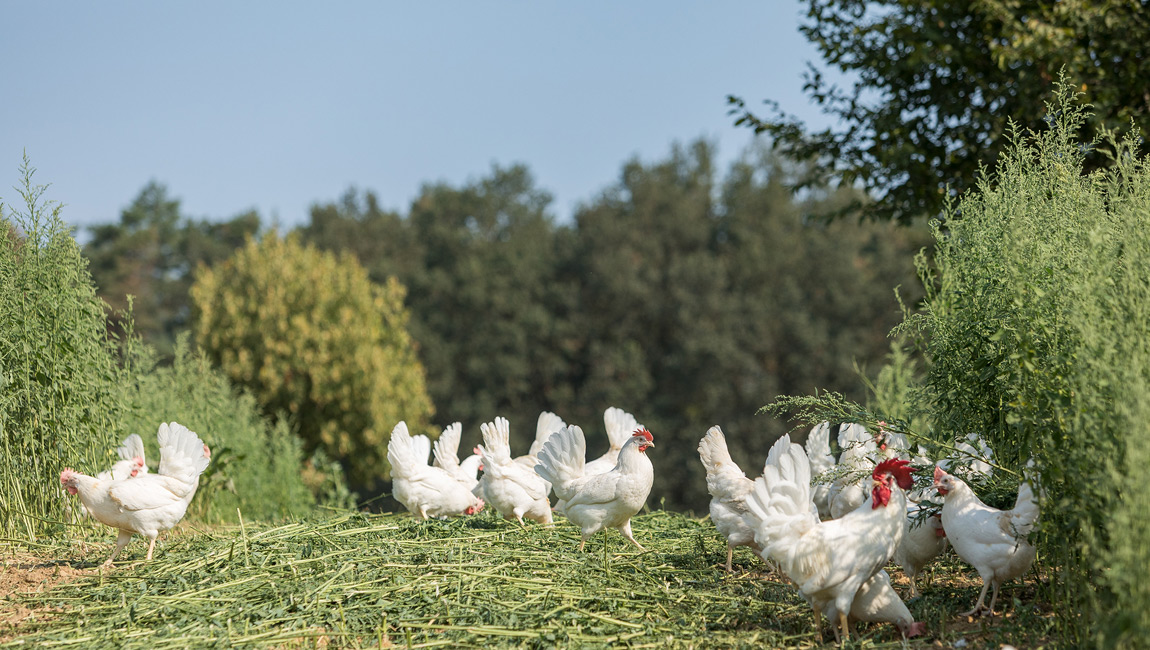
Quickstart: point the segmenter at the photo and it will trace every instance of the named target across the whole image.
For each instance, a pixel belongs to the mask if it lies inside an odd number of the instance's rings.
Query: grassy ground
[[[406,515],[341,514],[282,525],[261,524],[202,530],[186,525],[169,537],[150,564],[141,562],[146,545],[136,540],[112,571],[99,570],[115,537],[108,532],[66,544],[0,547],[5,560],[0,585],[0,646],[132,648],[235,647],[349,647],[354,648],[507,647],[753,648],[814,646],[811,610],[784,578],[768,575],[762,562],[747,549],[738,549],[734,574],[724,573],[725,545],[709,522],[658,510],[635,518],[632,529],[649,551],[641,552],[610,530],[606,548],[601,534],[578,553],[578,530],[562,522],[553,528],[504,522],[491,513],[445,521],[419,522]],[[939,563],[932,583],[909,608],[931,631],[911,647],[1055,646],[1052,615],[1037,600],[1034,576],[1006,588],[999,601],[1006,613],[990,621],[959,620],[953,613],[969,608],[981,588],[978,579],[953,558]],[[902,642],[893,626],[861,626],[856,647],[900,647]],[[897,589],[905,594],[906,580],[893,569]]]

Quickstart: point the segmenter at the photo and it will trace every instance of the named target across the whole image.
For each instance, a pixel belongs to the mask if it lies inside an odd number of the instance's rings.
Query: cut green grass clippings
[[[555,527],[521,526],[487,514],[444,521],[418,521],[406,515],[348,514],[275,526],[254,523],[175,537],[151,563],[138,562],[143,547],[130,545],[127,562],[106,573],[96,568],[106,548],[90,544],[83,565],[88,576],[21,599],[28,608],[53,611],[51,618],[23,625],[2,647],[34,646],[51,648],[320,647],[378,648],[383,647],[790,647],[814,645],[811,610],[787,581],[766,574],[764,563],[746,549],[738,549],[735,574],[724,573],[725,545],[709,521],[658,511],[634,518],[635,535],[650,550],[641,552],[610,530],[605,555],[601,533],[580,553],[578,530],[562,520]],[[863,626],[864,645],[902,645],[893,626]],[[963,590],[962,606],[977,594],[977,582]]]

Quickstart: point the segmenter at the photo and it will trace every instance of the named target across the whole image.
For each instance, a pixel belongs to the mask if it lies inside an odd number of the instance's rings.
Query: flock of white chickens
[[[731,459],[721,428],[713,426],[699,443],[699,455],[706,469],[712,521],[728,541],[728,571],[734,547],[748,546],[779,567],[813,608],[820,641],[822,613],[828,615],[837,640],[849,639],[851,621],[893,622],[907,638],[922,634],[926,625],[915,621],[883,568],[891,560],[902,567],[910,582],[910,596],[916,596],[915,575],[944,550],[948,540],[958,556],[978,571],[985,585],[974,608],[961,615],[992,614],[1001,583],[1025,574],[1035,559],[1035,549],[1027,540],[1040,512],[1030,483],[1022,481],[1014,509],[1005,512],[984,505],[965,482],[947,471],[956,461],[964,464],[974,474],[991,472],[990,451],[975,435],[955,445],[956,455],[935,465],[932,488],[943,499],[940,513],[931,514],[927,489],[913,490],[912,464],[905,436],[883,430],[873,436],[858,424],[842,424],[837,438],[841,451],[837,462],[830,452],[828,422],[812,429],[804,449],[784,435],[770,448],[761,478],[751,481]],[[913,465],[929,467],[932,463],[920,454]],[[990,587],[994,590],[988,607],[984,602]]]
[[[820,642],[823,614],[827,614],[837,640],[849,639],[853,620],[894,623],[907,638],[923,633],[925,624],[915,622],[883,567],[893,559],[910,579],[910,596],[916,595],[915,575],[949,545],[983,577],[984,585],[975,607],[964,615],[993,613],[1001,584],[1028,571],[1036,552],[1027,539],[1038,518],[1038,505],[1029,481],[1021,482],[1015,508],[1004,512],[984,505],[965,482],[947,471],[957,461],[974,473],[989,473],[991,452],[976,436],[956,445],[957,455],[935,465],[932,488],[942,500],[941,511],[927,501],[928,489],[913,490],[913,467],[933,464],[920,454],[912,460],[906,437],[883,429],[873,435],[860,425],[844,423],[838,431],[839,458],[831,453],[829,423],[821,423],[810,432],[805,449],[784,435],[770,449],[761,478],[751,481],[732,460],[720,427],[709,429],[697,449],[707,474],[711,519],[728,543],[726,570],[730,571],[734,547],[748,546],[788,577],[814,610]],[[483,441],[466,460],[459,460],[462,425],[454,422],[433,444],[426,436],[410,434],[404,421],[394,427],[388,447],[395,498],[419,518],[476,514],[488,504],[506,518],[551,524],[554,510],[582,529],[580,551],[595,532],[614,527],[639,549],[629,521],[643,507],[653,484],[654,470],[646,451],[654,446],[653,435],[630,414],[612,406],[603,415],[610,447],[603,456],[587,462],[584,431],[546,411],[539,416],[534,442],[526,455],[511,457],[508,421],[502,417],[481,426]],[[119,531],[116,548],[103,566],[109,566],[134,533],[150,539],[146,559],[151,560],[157,536],[180,521],[210,460],[210,449],[195,433],[174,422],[161,424],[157,435],[161,457],[157,473],[148,473],[140,437],[132,434],[117,451],[122,460],[95,478],[65,468],[59,478],[64,490],[79,497],[87,514]],[[551,507],[552,490],[559,502]]]

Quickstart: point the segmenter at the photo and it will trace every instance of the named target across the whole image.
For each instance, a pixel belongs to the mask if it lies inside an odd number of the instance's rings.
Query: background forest
[[[614,404],[632,412],[660,437],[661,465],[684,480],[656,481],[652,502],[676,509],[706,509],[705,481],[693,448],[708,426],[722,424],[738,459],[760,458],[787,425],[755,412],[774,396],[830,389],[864,400],[858,368],[877,370],[892,345],[886,334],[901,318],[894,286],[912,303],[920,294],[912,261],[927,232],[879,223],[829,222],[821,217],[856,197],[848,191],[812,191],[797,199],[787,187],[797,167],[759,149],[726,171],[714,169],[712,147],[701,141],[673,148],[664,161],[625,163],[618,179],[577,211],[572,223],[558,223],[549,211],[550,198],[525,166],[499,167],[462,187],[426,184],[405,215],[381,210],[373,193],[350,189],[340,200],[314,204],[308,224],[282,234],[250,212],[219,223],[187,217],[165,187],[149,183],[115,223],[93,227],[84,250],[101,297],[121,310],[132,293],[135,332],[170,359],[179,333],[194,328],[206,354],[260,399],[268,415],[292,412],[308,455],[319,449],[348,466],[355,490],[372,494],[386,475],[383,437],[365,440],[364,429],[387,432],[399,418],[432,435],[454,420],[463,422],[466,441],[479,442],[478,426],[500,414],[512,420],[513,449],[527,447],[541,409],[586,427],[593,453],[607,446],[601,423],[603,409]],[[280,260],[267,274],[282,277],[322,250],[361,265],[374,285],[403,293],[408,327],[422,374],[407,381],[425,384],[427,400],[373,414],[361,399],[342,403],[341,411],[365,413],[336,427],[316,410],[335,399],[315,393],[320,374],[355,363],[356,353],[309,361],[306,344],[276,347],[259,342],[293,329],[256,305],[279,301],[271,294],[236,295],[252,309],[246,319],[217,320],[214,295],[267,281],[236,272],[206,273],[236,253],[247,237],[266,242],[249,252]],[[307,376],[310,388],[293,387],[258,371],[274,358],[298,377]],[[359,336],[356,323],[324,321],[313,324],[345,337]],[[341,290],[320,280],[299,285],[320,294]],[[226,357],[239,346],[254,350],[247,362]],[[377,399],[396,401],[386,390]]]

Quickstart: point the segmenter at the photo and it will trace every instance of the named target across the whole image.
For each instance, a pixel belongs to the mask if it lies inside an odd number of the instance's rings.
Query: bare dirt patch
[[[74,567],[70,561],[42,557],[20,550],[8,550],[0,560],[0,642],[8,641],[19,635],[19,628],[25,624],[52,616],[57,609],[50,607],[32,609],[23,602],[23,596],[41,593],[59,584],[64,583],[85,575],[85,571]]]

